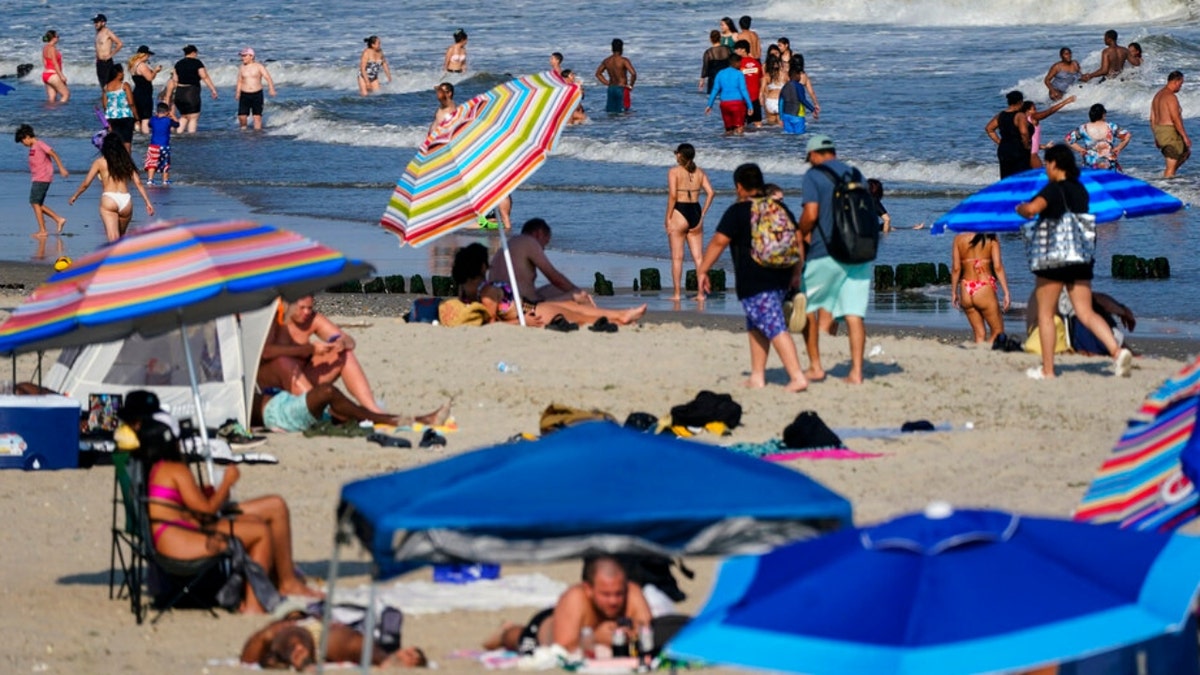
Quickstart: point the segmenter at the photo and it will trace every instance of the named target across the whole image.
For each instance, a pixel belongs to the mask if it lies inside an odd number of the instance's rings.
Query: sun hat
[[[239,56],[245,56],[247,55],[253,57],[255,56],[255,52],[253,48],[249,47],[245,47],[239,51]]]
[[[834,142],[829,136],[822,134],[816,134],[809,139],[806,146],[806,154],[824,151],[836,151]]]

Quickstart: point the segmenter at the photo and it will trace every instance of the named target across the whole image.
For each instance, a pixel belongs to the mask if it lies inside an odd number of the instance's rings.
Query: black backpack
[[[866,181],[858,169],[852,167],[849,175],[840,176],[828,167],[821,165],[812,168],[822,171],[833,181],[834,186],[832,202],[832,231],[827,239],[823,230],[818,225],[817,229],[830,255],[839,262],[849,264],[869,262],[876,258],[879,238],[879,216],[875,201],[867,189]]]

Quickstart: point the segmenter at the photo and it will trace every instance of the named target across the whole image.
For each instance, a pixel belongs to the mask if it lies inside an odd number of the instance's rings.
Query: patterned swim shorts
[[[770,340],[782,333],[787,332],[787,325],[783,313],[782,305],[787,292],[783,289],[762,292],[741,301],[746,317],[746,327],[748,331],[757,330]]]

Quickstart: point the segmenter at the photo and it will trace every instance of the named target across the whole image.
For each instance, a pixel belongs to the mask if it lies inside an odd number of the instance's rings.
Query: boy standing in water
[[[172,129],[180,127],[180,123],[174,118],[170,116],[170,107],[167,103],[159,102],[156,108],[156,115],[148,121],[151,137],[146,153],[144,168],[147,172],[147,185],[154,185],[154,179],[156,172],[162,172],[162,185],[170,185],[169,175],[170,165],[170,141]]]
[[[57,222],[57,233],[62,233],[66,219],[43,204],[53,178],[53,164],[57,164],[61,176],[65,179],[69,175],[57,154],[48,144],[36,138],[33,128],[27,124],[21,124],[15,132],[15,141],[29,148],[29,165],[32,181],[30,195],[30,203],[35,215],[39,229],[34,238],[44,238],[48,236],[44,220],[47,215]]]
[[[243,63],[239,68],[235,96],[238,103],[238,112],[239,128],[246,128],[249,115],[253,115],[253,128],[258,131],[262,128],[263,96],[263,84],[265,80],[270,97],[274,97],[276,93],[272,79],[264,65],[255,61],[255,52],[251,47],[244,47],[239,53]]]

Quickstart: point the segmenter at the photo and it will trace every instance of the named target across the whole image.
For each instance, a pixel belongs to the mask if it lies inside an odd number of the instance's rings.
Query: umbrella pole
[[[198,385],[198,381],[186,332],[186,327],[180,316],[179,326],[189,378],[196,413],[196,417],[198,422],[209,482],[215,490],[216,486],[214,478],[214,467],[205,418],[203,414],[202,402]]]
[[[512,260],[507,238],[505,233],[505,229],[502,225],[499,229],[499,233],[505,260],[508,276],[511,282],[514,299],[518,313],[519,322],[522,327],[526,326],[526,322],[522,302],[520,289],[518,288]]]
[[[375,581],[372,577],[369,583],[369,592],[367,606],[367,614],[365,618],[364,635],[361,657],[361,673],[368,674],[372,665],[372,658],[374,645],[375,615],[376,594],[377,590]]]

